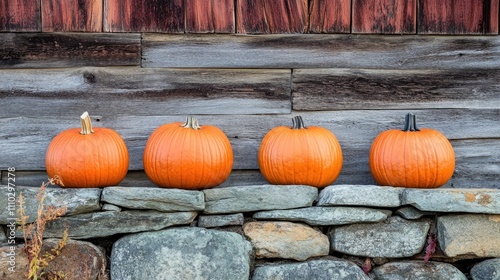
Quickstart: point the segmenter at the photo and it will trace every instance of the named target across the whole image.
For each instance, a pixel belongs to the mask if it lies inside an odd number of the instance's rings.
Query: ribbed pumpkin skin
[[[206,125],[197,130],[181,127],[182,123],[172,123],[161,126],[152,133],[147,142],[144,152],[143,160],[145,172],[150,180],[155,184],[161,187],[169,188],[192,189],[204,189],[214,187],[224,182],[229,176],[231,172],[233,164],[233,153],[231,145],[226,135],[217,127]]]
[[[258,161],[261,173],[267,181],[273,184],[283,185],[298,184],[307,185],[322,188],[332,184],[337,178],[341,172],[343,159],[340,145],[334,134],[325,128],[312,126],[302,129],[293,129],[290,127],[281,126],[274,128],[267,133],[263,139],[260,146],[258,156]]]
[[[371,148],[369,158],[370,170],[375,180],[379,185],[399,187],[418,188],[436,188],[442,186],[452,177],[455,166],[455,157],[453,149],[447,138],[437,130],[423,128],[417,131],[388,130],[379,134],[374,141]]]
[[[46,167],[49,177],[59,176],[64,187],[73,188],[96,188],[116,185],[120,183],[127,174],[129,159],[128,151],[124,141],[116,131],[108,128],[94,128],[94,134],[82,135],[79,128],[74,128],[62,132],[55,137],[50,143],[46,153]]]

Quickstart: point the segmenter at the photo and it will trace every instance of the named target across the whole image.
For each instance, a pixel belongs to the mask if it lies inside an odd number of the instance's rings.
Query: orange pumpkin
[[[380,133],[375,139],[371,147],[369,158],[370,170],[376,182],[380,185],[415,188],[436,188],[442,186],[452,177],[455,166],[455,155],[452,146],[446,137],[440,132],[434,129],[424,128],[418,129],[416,125],[415,115],[411,114],[407,114],[404,130],[390,130]]]
[[[320,188],[330,185],[336,180],[341,171],[343,158],[340,145],[334,134],[325,128],[315,126],[305,127],[301,116],[295,116],[293,119],[293,127],[282,126],[276,127],[269,131],[262,140],[258,154],[258,161],[261,173],[267,181],[273,184],[279,184],[283,185],[296,184],[308,185]]]
[[[45,160],[47,172],[50,178],[58,176],[60,185],[64,187],[77,188],[93,188],[110,186],[119,184],[126,175],[129,163],[129,157],[127,148],[121,136],[114,130],[107,128],[92,128],[90,117],[86,111],[80,117],[82,128],[74,128],[66,130],[55,136],[48,147]]]
[[[143,157],[144,169],[148,177],[152,182],[161,187],[188,189],[204,189],[214,187],[222,183],[229,177],[233,164],[233,153],[231,145],[226,135],[218,127],[207,125],[199,126],[197,118],[188,117],[186,123],[173,123],[162,125],[153,132],[147,141]]]

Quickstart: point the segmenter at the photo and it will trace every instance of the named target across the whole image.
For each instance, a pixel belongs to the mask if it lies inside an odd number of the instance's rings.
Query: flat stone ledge
[[[331,225],[341,225],[357,223],[378,222],[385,220],[390,216],[392,212],[388,210],[382,210],[360,207],[309,207],[305,208],[284,210],[275,210],[258,212],[253,215],[253,219],[264,220],[276,220],[302,222],[312,225],[320,226]]]
[[[198,216],[198,220],[197,225],[199,227],[210,228],[217,227],[230,226],[239,225],[243,225],[244,221],[244,216],[241,212],[236,214],[222,215],[202,215]]]
[[[204,190],[206,203],[204,212],[208,214],[240,213],[266,210],[287,209],[307,207],[312,206],[318,195],[318,189],[310,186],[292,185],[258,185],[256,186],[244,186],[221,188],[217,188]]]
[[[177,189],[155,188],[127,187],[108,187],[103,190],[101,200],[108,203],[130,209],[153,210],[164,212],[200,211],[205,208],[204,193],[199,191]]]
[[[411,205],[422,211],[447,212],[475,213],[494,214],[500,214],[500,190],[492,189],[459,189],[442,188],[438,189],[404,189],[401,199],[401,203],[404,205]]]
[[[66,206],[66,210],[65,215],[73,215],[97,211],[101,209],[100,200],[102,189],[96,188],[69,188],[51,187],[45,189],[45,197],[44,204],[47,206],[61,207]],[[41,187],[16,186],[15,190],[16,202],[16,209],[18,208],[17,201],[21,192],[25,202],[25,214],[29,216],[28,223],[35,221],[37,215],[38,205],[37,196]],[[6,207],[0,207],[0,224],[8,224],[8,218],[11,217],[7,207],[9,198],[8,195],[0,195],[0,205],[5,206]],[[0,193],[5,194],[10,193],[7,186],[0,186]]]
[[[319,200],[317,204],[319,206],[343,206],[341,205],[350,206],[383,207],[397,207],[401,206],[400,196],[403,190],[402,188],[398,188],[385,186],[367,185],[332,185],[322,190],[319,194]]]
[[[461,215],[452,215],[442,216],[437,219],[438,235],[439,244],[446,256],[451,257],[466,255],[476,257],[500,257],[500,215],[459,214]]]

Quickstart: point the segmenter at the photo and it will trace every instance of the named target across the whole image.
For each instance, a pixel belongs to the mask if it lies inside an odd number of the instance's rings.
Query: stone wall
[[[321,190],[306,186],[257,185],[209,189],[202,191],[133,187],[109,187],[102,189],[72,189],[48,188],[46,194],[46,204],[56,206],[63,202],[67,207],[67,214],[49,225],[45,232],[47,251],[68,227],[71,242],[54,261],[54,269],[73,268],[66,274],[72,279],[206,279],[472,279],[500,279],[500,189],[407,189],[366,185],[334,185]],[[17,272],[12,274],[8,269],[10,246],[0,248],[0,275],[2,279],[23,279],[22,269],[26,269],[26,257],[22,249],[22,231],[12,232],[9,227],[8,212],[0,208],[0,224],[4,225],[0,240],[6,246],[11,234],[17,235],[15,251]],[[23,193],[27,200],[26,209],[28,215],[35,217],[37,188],[17,186],[16,193]],[[0,205],[8,205],[7,197],[0,197]]]

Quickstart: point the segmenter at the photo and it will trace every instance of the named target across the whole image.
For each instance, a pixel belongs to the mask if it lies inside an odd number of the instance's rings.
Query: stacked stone
[[[111,250],[110,279],[383,279],[440,279],[467,279],[466,274],[473,280],[500,279],[500,190],[488,189],[436,189],[428,190],[359,185],[336,185],[320,190],[307,186],[286,186],[260,185],[254,186],[219,188],[198,191],[152,188],[109,187],[102,189],[48,189],[46,202],[50,205],[67,204],[67,215],[49,224],[45,233],[46,238],[60,238],[64,229],[68,228],[70,238],[86,240],[119,235]],[[19,187],[27,201],[26,213],[31,217],[35,217],[37,188]],[[437,251],[428,263],[423,261],[426,248],[433,234],[437,235]],[[454,264],[458,260],[471,260],[475,265],[469,270]],[[0,265],[0,279],[24,279],[11,277],[6,268]],[[0,224],[7,224],[5,209],[0,209]],[[82,246],[89,246],[87,241],[73,241]],[[92,268],[100,271],[104,267],[88,264]],[[6,242],[6,237],[0,233],[0,242]],[[72,250],[71,256],[79,255]]]

